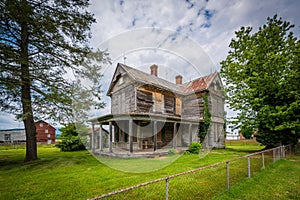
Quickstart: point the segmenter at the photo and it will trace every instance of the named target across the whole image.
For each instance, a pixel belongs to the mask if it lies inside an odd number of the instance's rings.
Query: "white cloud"
[[[171,68],[177,65],[174,73],[169,73],[169,80],[173,80],[174,74],[179,73],[187,73],[188,69],[187,62],[178,55],[183,55],[185,59],[199,68],[202,74],[208,73],[212,68],[211,64],[199,61],[203,50],[206,52],[218,70],[220,61],[226,58],[229,47],[230,40],[234,37],[234,32],[238,30],[241,26],[253,26],[255,32],[259,27],[266,23],[266,17],[271,17],[275,14],[296,25],[295,31],[297,31],[296,36],[300,36],[299,30],[300,22],[300,1],[294,0],[250,0],[232,0],[188,1],[175,1],[171,0],[153,1],[133,1],[91,0],[90,11],[94,13],[98,23],[92,26],[93,37],[90,44],[94,47],[105,47],[115,49],[110,55],[115,58],[115,62],[123,62],[122,56],[125,52],[127,57],[126,63],[130,65],[140,67],[148,72],[146,64],[158,63],[166,69]],[[178,34],[181,36],[164,44],[164,49],[172,49],[173,51],[168,53],[160,51],[154,53],[153,49],[147,52],[138,48],[141,46],[146,46],[157,47],[159,41],[162,41],[161,35],[150,34],[142,36],[142,32],[135,31],[146,27],[154,27]],[[8,115],[1,113],[0,127],[4,127],[19,126],[13,121],[13,117],[7,117],[8,121],[3,121]],[[108,85],[114,69],[115,65],[106,67],[103,79],[103,85]],[[183,43],[185,36],[189,37],[194,42],[187,43]],[[160,73],[164,78],[167,70],[162,68]],[[108,41],[112,38],[117,39],[108,45],[104,43]],[[133,35],[123,33],[135,30]],[[107,107],[104,112],[109,112],[111,107]],[[193,52],[194,48],[202,50]],[[120,34],[124,37],[115,38]],[[187,76],[186,80],[193,78]],[[108,102],[110,98],[106,98]]]

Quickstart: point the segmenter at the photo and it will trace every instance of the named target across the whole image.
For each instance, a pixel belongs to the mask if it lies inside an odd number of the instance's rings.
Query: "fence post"
[[[276,148],[274,148],[273,151],[273,162],[277,161],[276,160],[276,156],[275,151]]]
[[[229,162],[226,162],[226,173],[227,185],[228,191],[230,188],[230,183],[229,170]]]
[[[169,184],[169,178],[167,175],[166,180],[166,200],[168,200],[168,196]]]
[[[265,167],[264,153],[263,151],[262,156],[262,169],[266,168]]]
[[[283,145],[283,158],[285,158],[285,145]]]
[[[250,165],[251,165],[250,160],[250,156],[248,156],[248,178],[251,178],[251,174]]]

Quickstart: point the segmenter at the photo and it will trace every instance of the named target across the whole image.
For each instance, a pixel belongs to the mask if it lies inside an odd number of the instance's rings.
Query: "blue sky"
[[[203,75],[216,70],[220,69],[220,61],[224,60],[229,50],[228,46],[236,31],[242,26],[249,26],[253,27],[253,31],[257,31],[259,27],[266,23],[266,18],[271,17],[276,14],[284,19],[296,25],[294,32],[299,38],[300,14],[300,1],[278,0],[246,0],[242,1],[234,0],[229,0],[195,1],[189,0],[185,1],[173,0],[135,1],[92,0],[90,9],[95,15],[97,23],[92,26],[92,33],[91,46],[95,48],[107,49],[113,60],[113,65],[104,67],[103,88],[106,94],[108,85],[117,62],[124,62],[123,57],[126,56],[126,64],[148,72],[148,67],[153,63],[159,64],[159,76],[171,80],[178,73],[184,75],[184,81],[188,81],[199,75]],[[0,129],[24,127],[22,122],[14,121],[14,117],[8,114],[0,113]],[[108,101],[108,106],[102,110],[94,112],[93,115],[97,115],[109,113],[110,107]],[[195,74],[195,68],[189,68],[190,63],[197,69]],[[234,114],[228,110],[229,116]],[[167,36],[164,41],[161,36]],[[194,61],[196,51],[198,56]],[[110,99],[105,98],[106,102]]]

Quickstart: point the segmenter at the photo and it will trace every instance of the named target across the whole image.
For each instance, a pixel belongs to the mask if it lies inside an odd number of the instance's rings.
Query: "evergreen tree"
[[[86,109],[91,105],[100,107],[104,104],[101,102],[99,76],[101,66],[93,63],[105,62],[109,60],[104,52],[98,51],[91,53],[92,49],[88,46],[88,42],[91,36],[90,27],[95,21],[92,14],[87,11],[89,4],[89,0],[57,0],[53,1],[33,0],[3,0],[0,4],[1,11],[0,16],[1,29],[0,30],[0,86],[1,90],[0,97],[0,106],[2,111],[14,114],[18,118],[23,120],[26,132],[26,156],[25,161],[37,160],[36,133],[34,122],[35,119],[53,119],[57,121],[73,121],[72,116],[72,101],[76,98],[75,110],[81,111],[83,117],[87,115]],[[90,87],[80,87],[81,81],[88,77],[91,81]],[[72,77],[72,79],[66,79],[66,77]]]

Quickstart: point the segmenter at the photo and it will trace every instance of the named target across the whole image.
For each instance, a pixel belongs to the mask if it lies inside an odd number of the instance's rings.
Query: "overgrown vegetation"
[[[211,114],[209,110],[209,107],[208,98],[206,94],[203,94],[202,99],[203,97],[203,122],[200,124],[198,132],[198,136],[200,140],[200,142],[201,144],[204,140],[206,135],[207,135],[211,122]]]

